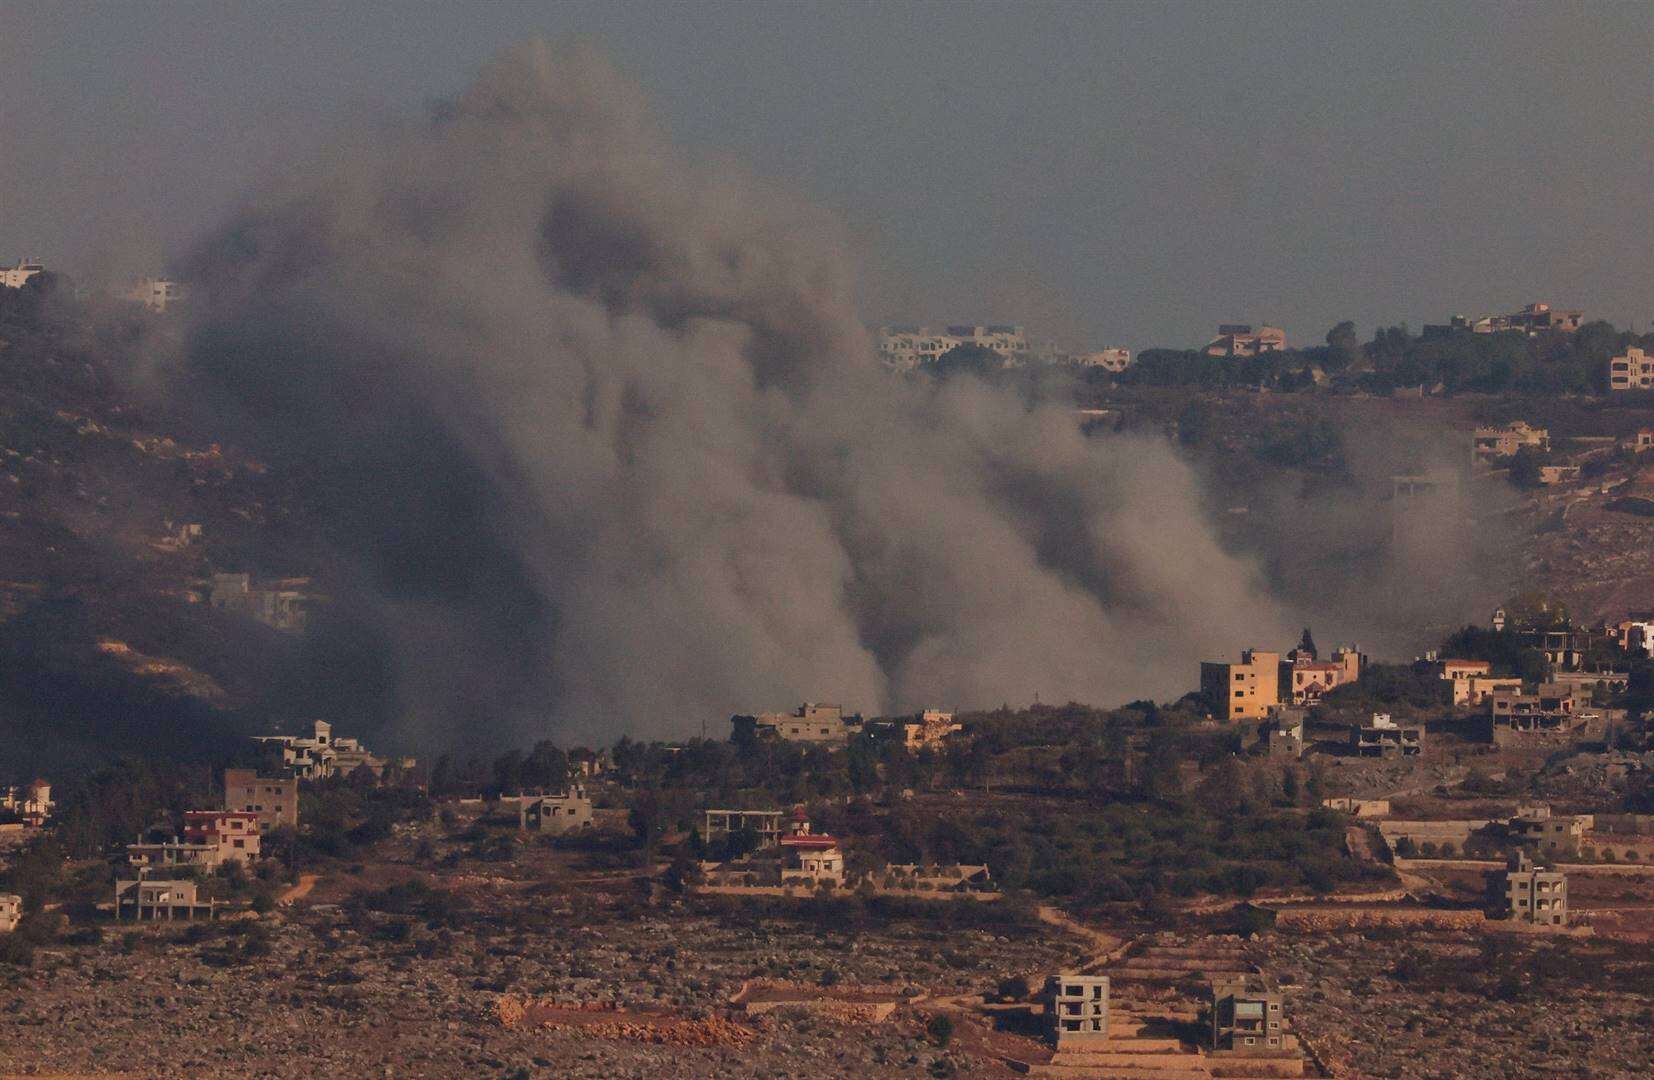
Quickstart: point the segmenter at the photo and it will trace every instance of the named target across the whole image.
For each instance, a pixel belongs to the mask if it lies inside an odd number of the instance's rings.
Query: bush
[[[1017,1002],[1027,1000],[1031,993],[1030,985],[1025,977],[1018,975],[1001,980],[997,988],[997,996],[1003,1002]]]
[[[7,964],[19,967],[28,967],[33,964],[34,944],[27,939],[19,937],[14,933],[0,935],[0,964]]]
[[[925,1029],[927,1038],[938,1047],[946,1047],[950,1042],[954,1034],[955,1026],[953,1019],[948,1014],[938,1013],[927,1022]]]

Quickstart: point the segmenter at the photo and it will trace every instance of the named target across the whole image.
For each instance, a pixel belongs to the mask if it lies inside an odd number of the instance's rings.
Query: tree
[[[926,367],[926,371],[937,377],[944,378],[959,375],[973,375],[984,377],[1005,367],[1001,355],[989,347],[971,342],[966,342],[951,348]]]
[[[939,1047],[946,1047],[950,1042],[954,1033],[955,1024],[950,1016],[944,1013],[938,1013],[931,1017],[925,1026],[926,1034],[930,1041]]]
[[[1359,342],[1354,321],[1345,320],[1338,323],[1327,332],[1325,339],[1329,350],[1325,367],[1330,372],[1342,371],[1350,367],[1359,356]]]
[[[1309,659],[1314,660],[1318,659],[1318,652],[1309,627],[1304,627],[1297,648],[1300,655],[1307,655]]]

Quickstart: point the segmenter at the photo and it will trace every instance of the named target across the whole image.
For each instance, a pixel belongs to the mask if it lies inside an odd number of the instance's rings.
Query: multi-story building
[[[1105,1042],[1109,1035],[1109,981],[1107,977],[1065,972],[1048,977],[1043,992],[1046,1009],[1046,1023],[1048,1035],[1058,1050],[1080,1046],[1090,1046]]]
[[[251,862],[261,854],[261,835],[258,829],[258,814],[249,812],[204,810],[186,812],[183,837],[159,842],[138,842],[127,846],[128,863],[134,866],[152,867],[198,866],[212,870],[228,861]]]
[[[50,816],[55,805],[51,797],[51,786],[45,779],[37,779],[22,787],[9,787],[0,789],[0,810],[21,819],[25,823],[38,827],[43,825]]]
[[[1534,428],[1523,421],[1517,420],[1504,427],[1479,427],[1473,432],[1472,464],[1485,464],[1500,459],[1511,457],[1524,448],[1531,448],[1543,452],[1550,451],[1550,440],[1548,429]]]
[[[1220,324],[1217,336],[1205,346],[1204,351],[1210,357],[1247,357],[1284,350],[1286,346],[1284,330],[1266,325],[1255,329],[1249,324]]]
[[[185,288],[177,282],[166,279],[145,277],[140,279],[130,288],[121,294],[121,298],[131,302],[143,304],[149,310],[158,313],[162,313],[185,297]]]
[[[755,730],[758,735],[779,738],[785,741],[813,743],[844,743],[851,735],[859,733],[862,725],[859,717],[844,718],[842,706],[831,704],[803,703],[792,713],[762,713],[755,718]]]
[[[1490,697],[1485,729],[1488,741],[1498,744],[1521,738],[1569,735],[1582,726],[1584,719],[1577,710],[1578,701],[1573,687],[1553,683],[1541,684],[1535,693],[1495,693]]]
[[[841,885],[844,879],[844,858],[837,839],[828,834],[814,834],[801,806],[793,811],[790,833],[781,837],[779,843],[784,853],[789,854],[793,860],[792,865],[781,868],[782,884],[801,884],[816,886],[824,884]]]
[[[1461,706],[1477,706],[1487,704],[1495,694],[1509,694],[1520,693],[1523,684],[1519,677],[1490,676],[1472,676],[1467,678],[1454,679],[1451,685],[1452,703]]]
[[[273,777],[261,776],[258,770],[227,768],[224,777],[226,810],[250,813],[256,815],[258,831],[262,833],[284,826],[297,827],[299,819],[298,792],[299,779],[295,776]]]
[[[1421,726],[1403,726],[1396,724],[1389,713],[1373,713],[1370,723],[1351,725],[1351,745],[1358,756],[1414,756],[1422,753],[1424,730]]]
[[[1283,699],[1295,705],[1311,705],[1319,702],[1323,695],[1338,686],[1359,681],[1364,658],[1354,646],[1334,650],[1330,660],[1323,662],[1307,656],[1296,656],[1281,663],[1280,684]]]
[[[750,810],[706,809],[704,813],[703,836],[708,845],[733,833],[749,830],[759,837],[759,847],[770,847],[777,846],[783,831],[784,812],[779,810]]]
[[[1559,871],[1538,869],[1526,851],[1518,851],[1509,858],[1506,871],[1490,876],[1490,891],[1496,907],[1514,920],[1544,925],[1565,926],[1568,920],[1567,881],[1565,874]]]
[[[583,784],[573,784],[560,795],[524,795],[519,797],[519,825],[522,830],[558,834],[591,827],[593,823],[593,804]]]
[[[45,271],[45,267],[37,260],[24,259],[19,261],[14,267],[0,267],[0,285],[15,288],[20,288],[32,277]]]
[[[22,918],[23,910],[23,902],[20,896],[13,894],[0,894],[0,933],[8,933],[16,929]]]
[[[1594,815],[1554,815],[1548,803],[1522,807],[1508,823],[1509,834],[1518,841],[1547,856],[1565,855],[1576,856],[1580,849],[1584,836],[1593,829],[1595,822]]]
[[[1526,305],[1519,311],[1506,316],[1506,328],[1520,330],[1531,335],[1546,331],[1575,332],[1583,323],[1583,311],[1575,309],[1554,309],[1546,302],[1534,302]]]
[[[1295,759],[1301,758],[1303,752],[1306,711],[1304,707],[1277,706],[1273,711],[1265,732],[1265,751],[1268,756]]]
[[[1215,717],[1224,721],[1260,720],[1266,717],[1270,708],[1280,702],[1279,682],[1282,664],[1280,653],[1249,649],[1242,652],[1239,662],[1202,662],[1201,667],[1201,691],[1210,704]]]
[[[218,573],[213,575],[209,600],[215,609],[247,616],[280,631],[300,631],[306,624],[308,596],[301,588],[253,588],[251,575],[244,573]]]
[[[133,919],[141,921],[169,921],[213,917],[216,905],[213,901],[200,899],[198,883],[192,878],[178,879],[150,879],[141,873],[137,880],[117,880],[115,887],[115,914],[117,919]]]
[[[389,760],[370,753],[355,737],[334,737],[329,722],[316,720],[312,722],[312,734],[307,736],[283,735],[257,736],[253,738],[279,757],[280,767],[290,771],[299,779],[314,780],[338,776],[348,776],[364,767],[376,777],[382,778],[387,767],[393,766],[405,770],[413,769],[417,763],[412,756]]]
[[[879,354],[884,363],[894,370],[907,371],[926,363],[933,363],[952,349],[964,345],[976,345],[996,352],[1007,367],[1023,363],[1029,349],[1027,338],[1021,325],[951,325],[939,330],[924,326],[886,326],[879,329]]]
[[[935,749],[941,747],[948,737],[961,731],[964,727],[956,721],[952,711],[929,707],[917,716],[873,720],[864,724],[864,730],[875,738],[901,741],[906,749],[913,752],[923,749]]]
[[[1246,975],[1213,980],[1211,993],[1212,1045],[1214,1049],[1231,1051],[1285,1048],[1284,1017],[1281,992],[1266,976]]]

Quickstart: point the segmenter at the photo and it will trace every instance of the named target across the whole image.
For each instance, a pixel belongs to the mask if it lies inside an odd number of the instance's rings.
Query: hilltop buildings
[[[377,778],[382,778],[387,767],[393,765],[402,769],[412,769],[416,764],[415,758],[407,757],[392,761],[370,753],[356,738],[332,736],[332,724],[321,720],[314,720],[311,735],[270,735],[253,737],[274,755],[283,769],[290,770],[298,779],[315,780],[338,776],[347,776],[364,767]]]
[[[950,325],[940,330],[923,326],[888,326],[879,328],[878,349],[880,357],[887,366],[898,371],[912,370],[921,364],[934,362],[954,348],[964,345],[977,345],[998,354],[1005,366],[1015,366],[1023,362],[1030,350],[1023,327],[1019,325],[999,324],[995,325]]]
[[[216,609],[243,615],[257,620],[274,629],[285,631],[301,631],[305,625],[307,596],[303,591],[292,588],[254,588],[250,574],[244,573],[219,573],[213,575],[209,602]]]
[[[557,835],[591,827],[593,823],[593,804],[584,785],[572,784],[561,795],[524,795],[519,797],[519,827],[523,830]]]
[[[1625,355],[1613,357],[1610,362],[1609,386],[1611,392],[1654,389],[1654,356],[1641,348],[1629,347]]]
[[[1239,662],[1217,661],[1201,663],[1200,687],[1218,720],[1231,721],[1266,719],[1277,704],[1305,706],[1318,703],[1324,694],[1339,686],[1359,680],[1365,659],[1354,646],[1337,649],[1329,662],[1320,662],[1312,653],[1293,650],[1284,660],[1280,653],[1253,649],[1243,650]]]
[[[1247,357],[1284,350],[1286,346],[1284,330],[1266,325],[1254,329],[1251,324],[1220,324],[1216,337],[1205,346],[1204,351],[1210,357]]]
[[[32,277],[45,271],[45,267],[39,261],[25,259],[20,261],[13,267],[0,267],[0,285],[15,288],[20,288]]]
[[[1068,360],[1076,366],[1087,368],[1099,368],[1116,373],[1123,371],[1130,366],[1132,359],[1132,352],[1127,348],[1112,347],[1097,351],[1072,355]]]
[[[754,733],[761,737],[774,737],[785,741],[827,744],[841,744],[863,729],[860,717],[844,718],[842,706],[831,704],[803,703],[793,713],[763,713],[754,718]]]

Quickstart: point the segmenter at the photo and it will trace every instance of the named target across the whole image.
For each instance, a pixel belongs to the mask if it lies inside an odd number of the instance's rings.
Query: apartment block
[[[1214,980],[1211,991],[1212,1045],[1215,1050],[1278,1049],[1284,1047],[1283,1012],[1282,996],[1278,988],[1263,975],[1249,975]]]
[[[262,833],[284,826],[296,828],[299,821],[298,778],[293,776],[279,777],[261,776],[258,770],[227,768],[224,775],[225,793],[225,810],[256,814],[258,831]]]
[[[1096,1045],[1107,1041],[1109,1033],[1109,978],[1064,972],[1048,977],[1043,990],[1048,1035],[1058,1049]]]
[[[1559,871],[1538,869],[1525,851],[1519,851],[1510,858],[1503,873],[1493,875],[1490,885],[1496,907],[1514,920],[1543,925],[1566,926],[1568,919],[1567,881],[1565,874]]]
[[[1654,390],[1654,355],[1641,348],[1630,347],[1624,355],[1612,357],[1610,361],[1609,387],[1611,391]]]
[[[1239,662],[1202,662],[1201,667],[1201,692],[1208,700],[1216,717],[1224,721],[1261,720],[1267,717],[1270,708],[1280,702],[1280,684],[1281,657],[1279,653],[1250,649],[1242,652]]]

